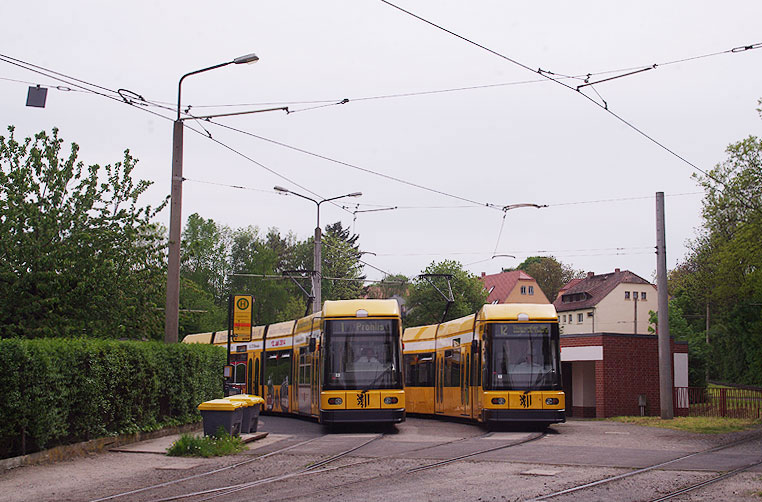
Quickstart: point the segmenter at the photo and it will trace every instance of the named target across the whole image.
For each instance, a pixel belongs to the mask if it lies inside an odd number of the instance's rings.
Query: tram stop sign
[[[252,334],[253,305],[254,297],[250,295],[235,295],[233,299],[233,336],[232,341],[237,342],[250,342]]]

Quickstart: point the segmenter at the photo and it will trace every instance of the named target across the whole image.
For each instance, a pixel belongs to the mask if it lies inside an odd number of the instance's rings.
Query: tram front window
[[[398,359],[398,328],[395,320],[341,320],[325,321],[326,348],[325,365],[325,389],[331,390],[377,388],[400,388],[400,367]]]
[[[488,376],[486,380],[492,390],[547,390],[560,388],[559,349],[559,337],[557,325],[548,323],[526,324],[510,323],[490,324],[488,368]]]

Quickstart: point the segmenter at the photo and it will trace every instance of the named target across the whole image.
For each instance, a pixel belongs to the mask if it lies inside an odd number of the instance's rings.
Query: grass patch
[[[239,436],[229,436],[221,427],[214,436],[197,436],[188,434],[184,434],[167,449],[168,456],[201,457],[206,458],[216,456],[222,456],[237,453],[247,448]]]
[[[669,420],[663,420],[659,417],[648,416],[644,417],[634,416],[626,416],[622,417],[613,417],[608,420],[620,422],[652,427],[658,427],[698,433],[714,434],[741,431],[751,428],[762,423],[762,421],[753,419],[744,419],[713,417],[679,417]]]

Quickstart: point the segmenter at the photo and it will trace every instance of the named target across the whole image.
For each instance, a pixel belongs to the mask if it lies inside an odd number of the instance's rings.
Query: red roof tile
[[[617,268],[615,272],[598,275],[588,275],[588,277],[581,279],[574,279],[564,286],[553,304],[558,312],[585,308],[589,308],[595,306],[617,286],[622,283],[639,284],[650,284],[649,282],[628,270],[621,271]],[[578,294],[583,296],[581,300],[569,301],[571,297]],[[567,298],[566,302],[562,301]]]
[[[482,276],[481,279],[484,284],[485,289],[490,292],[485,303],[491,303],[496,300],[500,302],[504,301],[513,290],[520,280],[533,281],[535,280],[525,272],[521,270],[514,270],[516,271],[505,272],[489,275]]]

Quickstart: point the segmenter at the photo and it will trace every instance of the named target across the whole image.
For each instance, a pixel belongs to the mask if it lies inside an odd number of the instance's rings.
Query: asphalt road
[[[45,465],[24,467],[0,474],[0,501],[153,501],[195,494],[178,500],[196,501],[205,500],[236,501],[267,500],[388,502],[394,500],[530,500],[577,486],[630,473],[657,464],[685,458],[636,475],[553,497],[548,500],[652,500],[677,488],[708,480],[724,472],[762,461],[762,430],[722,435],[702,435],[602,421],[572,421],[550,427],[543,435],[537,431],[509,430],[491,431],[473,424],[411,417],[402,425],[387,427],[326,428],[314,422],[285,417],[263,416],[259,428],[269,433],[266,438],[250,444],[248,452],[217,459],[170,458],[160,454],[111,452]],[[762,467],[758,466],[674,500],[762,500]],[[740,441],[728,449],[706,450]],[[457,457],[464,457],[447,464],[433,465]]]

